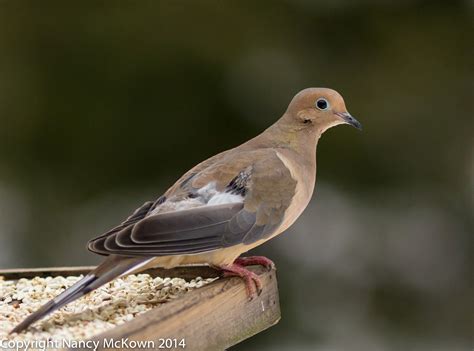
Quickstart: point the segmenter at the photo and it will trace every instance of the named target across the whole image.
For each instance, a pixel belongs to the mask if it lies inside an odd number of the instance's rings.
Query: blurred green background
[[[0,264],[1,268],[93,264],[100,260],[84,248],[87,240],[118,223],[143,202],[157,197],[188,168],[213,154],[236,145],[256,135],[280,117],[294,93],[308,86],[326,86],[338,90],[345,98],[347,109],[365,125],[362,133],[345,126],[326,132],[318,146],[318,179],[314,199],[299,221],[286,233],[254,251],[271,257],[277,264],[283,318],[278,325],[237,346],[234,350],[468,350],[472,345],[472,224],[474,172],[473,153],[473,1],[314,1],[308,0],[240,1],[0,1],[0,6]]]

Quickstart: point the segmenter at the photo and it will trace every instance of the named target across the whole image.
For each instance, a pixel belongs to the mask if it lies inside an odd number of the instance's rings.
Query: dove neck
[[[315,160],[317,143],[321,135],[317,130],[308,128],[300,128],[290,123],[283,123],[280,121],[272,125],[261,134],[255,138],[253,143],[266,148],[285,148],[294,151],[310,161]]]

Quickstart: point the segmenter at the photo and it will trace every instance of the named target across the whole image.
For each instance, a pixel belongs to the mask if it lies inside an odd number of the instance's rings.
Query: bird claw
[[[274,262],[266,257],[262,256],[250,256],[248,257],[240,257],[236,259],[234,263],[245,267],[247,266],[256,265],[260,265],[264,267],[269,271],[276,268]]]
[[[246,266],[259,265],[264,266],[267,270],[271,270],[275,268],[274,262],[267,258],[263,256],[251,256],[247,257],[240,257],[235,260],[233,264],[221,267],[220,268],[223,272],[224,277],[232,277],[236,276],[242,278],[245,283],[248,297],[250,302],[256,295],[260,296],[263,290],[262,284],[258,275],[251,271],[245,268]]]
[[[233,277],[237,276],[243,279],[245,283],[248,297],[249,301],[253,300],[256,295],[260,296],[263,290],[262,284],[258,275],[251,271],[246,269],[243,265],[236,263],[229,265],[220,268],[223,270],[223,277]]]

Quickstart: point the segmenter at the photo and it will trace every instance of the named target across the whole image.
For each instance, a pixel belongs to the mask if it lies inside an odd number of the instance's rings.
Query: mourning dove
[[[309,203],[315,186],[316,170],[316,145],[322,133],[333,126],[345,123],[361,129],[360,123],[347,112],[343,98],[334,90],[323,88],[309,88],[300,92],[293,98],[284,114],[278,121],[256,137],[235,148],[218,154],[199,164],[186,173],[163,195],[154,201],[146,202],[121,224],[109,231],[89,241],[87,249],[107,257],[104,262],[71,287],[33,313],[11,331],[18,333],[51,312],[120,276],[141,271],[151,267],[171,267],[194,264],[209,265],[222,271],[225,276],[238,276],[243,278],[250,298],[261,291],[261,284],[257,275],[244,267],[259,264],[269,267],[274,263],[265,257],[255,257],[238,258],[244,253],[283,232],[293,224]]]

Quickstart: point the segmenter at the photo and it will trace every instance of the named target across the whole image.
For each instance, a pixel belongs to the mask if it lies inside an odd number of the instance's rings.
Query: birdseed
[[[18,341],[31,340],[84,340],[131,320],[135,317],[160,305],[181,296],[187,292],[205,286],[218,278],[211,278],[205,279],[198,277],[189,281],[179,278],[169,278],[153,277],[148,274],[137,274],[119,278],[101,287],[87,295],[65,306],[42,320],[35,323],[26,331],[19,334],[7,335],[13,328],[31,313],[82,278],[84,276],[52,277],[36,277],[32,279],[6,280],[0,275],[0,340],[14,340]]]

